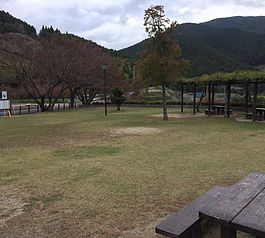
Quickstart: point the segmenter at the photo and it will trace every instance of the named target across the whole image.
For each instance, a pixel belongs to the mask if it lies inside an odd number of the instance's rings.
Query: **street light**
[[[104,72],[104,94],[105,108],[105,117],[107,114],[107,105],[106,90],[106,71],[108,68],[108,66],[106,65],[101,65],[101,67]]]

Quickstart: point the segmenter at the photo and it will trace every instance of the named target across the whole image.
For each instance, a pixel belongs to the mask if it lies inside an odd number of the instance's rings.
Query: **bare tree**
[[[116,86],[127,87],[126,83],[123,79],[121,72],[119,71],[117,63],[114,58],[100,51],[100,52],[96,51],[93,55],[95,56],[91,58],[91,61],[88,60],[83,64],[82,77],[81,83],[79,88],[77,88],[77,95],[80,101],[85,105],[90,104],[96,95],[96,94],[103,93],[103,88],[104,84],[103,79],[103,72],[100,65],[108,65],[107,76],[107,91],[109,94],[112,87]]]
[[[38,41],[20,34],[5,34],[2,36],[1,49],[8,53],[9,61],[8,60],[9,68],[8,73],[13,76],[19,86],[23,88],[28,96],[34,100],[40,107],[42,112],[51,109],[65,90],[64,77],[67,71],[68,62],[65,59],[64,43],[62,39],[56,38],[40,41]]]
[[[100,66],[106,63],[109,67],[107,75],[109,89],[115,86],[122,86],[125,82],[113,57],[104,53],[101,48],[94,43],[78,39],[73,37],[69,37],[59,34],[52,34],[38,41],[20,34],[5,34],[0,36],[0,49],[6,52],[9,58],[8,63],[8,74],[13,77],[19,86],[25,91],[26,95],[34,100],[40,107],[42,111],[50,110],[58,100],[67,90],[70,96],[72,107],[76,96],[77,96],[83,104],[90,104],[94,98],[96,94],[103,92],[103,72]]]

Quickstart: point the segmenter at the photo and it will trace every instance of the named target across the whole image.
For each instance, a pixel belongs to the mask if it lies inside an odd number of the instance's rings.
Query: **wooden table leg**
[[[193,228],[192,234],[192,238],[201,238],[202,237],[201,232],[201,224],[199,225],[194,229]]]
[[[184,233],[186,234],[179,237],[183,238],[192,238],[192,231],[191,231],[187,233]]]
[[[199,222],[197,226],[192,229],[193,230],[189,232],[184,235],[181,235],[181,238],[202,238],[201,231],[201,222]]]
[[[225,226],[221,226],[221,238],[236,238],[236,230]]]

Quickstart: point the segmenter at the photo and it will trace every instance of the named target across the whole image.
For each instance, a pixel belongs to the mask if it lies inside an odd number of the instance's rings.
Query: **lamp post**
[[[104,94],[105,108],[105,117],[107,114],[107,105],[106,90],[106,71],[108,68],[108,66],[106,65],[101,65],[101,67],[104,73]]]

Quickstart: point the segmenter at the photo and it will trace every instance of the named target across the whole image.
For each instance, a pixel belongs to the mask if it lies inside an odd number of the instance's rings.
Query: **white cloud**
[[[143,25],[143,20],[144,10],[151,5],[161,4],[165,6],[166,15],[172,20],[176,20],[180,23],[189,22],[193,22],[197,23],[210,20],[215,18],[239,15],[247,16],[254,15],[263,15],[265,11],[265,2],[258,0],[185,0],[180,1],[160,0],[116,0],[114,1],[106,0],[9,0],[0,0],[0,5],[3,10],[7,11],[14,16],[23,20],[34,26],[39,31],[42,25],[52,26],[59,29],[63,32],[67,31],[92,40],[109,48],[119,49],[136,43],[147,37]]]

